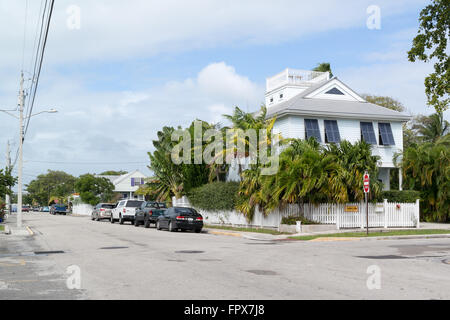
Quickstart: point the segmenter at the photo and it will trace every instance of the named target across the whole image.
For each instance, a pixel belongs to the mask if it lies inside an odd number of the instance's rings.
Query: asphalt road
[[[450,299],[450,239],[435,239],[311,242],[278,241],[274,242],[256,241],[234,236],[157,231],[153,228],[134,227],[127,223],[123,225],[91,221],[88,217],[54,216],[44,213],[25,214],[25,223],[34,232],[33,236],[0,235],[0,300],[7,299]],[[68,289],[67,278],[73,280],[74,270],[80,270],[81,289]],[[77,281],[68,283],[72,288]],[[371,289],[367,286],[368,278]]]

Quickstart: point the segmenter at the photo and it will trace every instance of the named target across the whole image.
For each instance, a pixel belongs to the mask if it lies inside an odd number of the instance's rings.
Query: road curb
[[[418,239],[433,239],[446,238],[450,238],[450,234],[432,234],[428,235],[415,235],[395,236],[386,236],[376,237],[360,238],[358,239],[365,240],[397,240]]]
[[[242,237],[242,235],[238,233],[226,232],[218,231],[214,231],[208,230],[208,234],[220,235],[224,235],[238,237]]]
[[[26,228],[30,235],[33,236],[34,234],[34,233],[29,226],[26,226]]]

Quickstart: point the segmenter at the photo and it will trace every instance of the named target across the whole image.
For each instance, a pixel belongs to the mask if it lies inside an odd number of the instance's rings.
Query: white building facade
[[[144,196],[140,195],[136,195],[135,193],[141,185],[145,184],[145,179],[149,178],[138,170],[135,171],[118,176],[98,175],[96,177],[102,177],[107,179],[111,181],[115,187],[114,192],[120,194],[122,199],[133,199],[144,200]]]
[[[381,157],[378,164],[380,169],[378,179],[382,181],[385,190],[390,190],[389,176],[391,170],[395,168],[393,161],[394,154],[403,150],[403,123],[411,119],[410,115],[385,108],[368,102],[337,78],[330,78],[329,72],[319,72],[288,69],[266,80],[266,94],[267,118],[277,118],[273,129],[273,133],[279,133],[284,138],[294,138],[305,139],[314,136],[321,144],[336,143],[345,140],[354,143],[362,139],[372,145],[372,153]]]

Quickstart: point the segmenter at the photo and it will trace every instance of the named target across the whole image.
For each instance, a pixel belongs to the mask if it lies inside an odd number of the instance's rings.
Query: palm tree
[[[382,188],[381,183],[374,177],[378,177],[378,168],[377,163],[380,158],[371,154],[371,145],[370,145],[364,141],[359,141],[354,144],[344,140],[337,144],[330,144],[325,151],[325,155],[329,154],[334,155],[336,160],[345,171],[342,177],[347,189],[348,198],[351,202],[364,200],[363,183],[363,176],[365,171],[367,171],[373,179],[371,179],[371,198],[375,199],[379,197]]]
[[[322,62],[324,63],[320,63],[311,71],[324,72],[328,72],[330,73],[330,77],[333,77],[333,72],[332,74],[330,63]]]
[[[450,133],[442,137],[437,139],[435,143],[427,142],[407,148],[403,153],[400,163],[403,169],[403,174],[405,177],[405,182],[408,188],[421,191],[422,205],[425,220],[432,221],[447,222],[450,218]]]
[[[442,111],[441,113],[435,113],[428,116],[421,116],[417,117],[413,126],[413,130],[416,130],[419,135],[424,142],[434,142],[438,139],[444,136],[449,132],[450,128],[450,123],[444,119]]]
[[[223,130],[225,136],[228,142],[232,141],[233,143],[229,147],[225,147],[218,157],[224,157],[229,162],[230,160],[237,161],[239,174],[242,177],[242,167],[241,160],[249,157],[252,155],[256,155],[256,159],[254,159],[259,167],[259,158],[258,156],[262,149],[263,144],[265,144],[270,148],[273,138],[281,139],[278,135],[273,135],[272,130],[276,120],[276,118],[266,119],[267,110],[264,104],[262,105],[259,112],[253,113],[249,113],[245,112],[238,107],[236,107],[232,115],[222,115],[232,123],[232,128],[225,127]],[[247,136],[244,135],[249,130],[254,130],[257,139],[256,144]],[[268,136],[264,142],[259,139],[259,134],[261,130],[266,130]],[[238,150],[237,146],[241,144],[245,150]]]

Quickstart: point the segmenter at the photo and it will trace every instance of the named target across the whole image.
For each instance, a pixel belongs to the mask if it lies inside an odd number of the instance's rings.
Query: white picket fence
[[[369,203],[367,207],[364,203],[334,204],[321,204],[317,205],[307,204],[304,205],[304,216],[309,220],[324,224],[336,224],[337,229],[348,228],[365,228],[367,216],[366,209],[368,208],[369,227],[382,227],[386,228],[395,227],[415,227],[419,228],[420,224],[420,220],[419,199],[414,203],[391,203],[386,200],[382,203]]]
[[[81,203],[82,204],[77,204],[73,205],[72,210],[72,214],[82,215],[86,215],[90,216],[94,208],[92,205]]]
[[[305,204],[301,205],[293,204],[285,206],[283,209],[277,209],[266,216],[257,209],[251,222],[247,222],[242,214],[236,211],[227,211],[213,212],[202,210],[198,210],[205,218],[205,223],[240,225],[278,228],[283,217],[296,216],[303,216],[307,219],[322,224],[335,224],[337,229],[352,228],[364,228],[366,225],[366,205],[362,203],[332,204],[325,203],[316,205],[312,204]],[[414,203],[391,203],[386,201],[374,204],[368,203],[369,219],[369,227],[381,227],[385,228],[404,227],[415,227],[419,228],[420,222],[419,199]],[[184,197],[180,199],[173,198],[172,201],[173,206],[190,207],[188,198]]]

